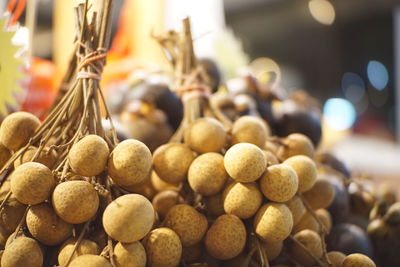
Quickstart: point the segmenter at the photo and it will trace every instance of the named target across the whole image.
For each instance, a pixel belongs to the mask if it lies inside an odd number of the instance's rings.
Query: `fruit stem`
[[[67,261],[65,267],[68,267],[71,261],[73,256],[81,242],[82,242],[83,238],[84,235],[88,228],[91,221],[92,220],[90,220],[86,222],[75,244],[74,245],[73,249],[70,255],[69,256]]]
[[[292,241],[302,248],[304,250],[305,250],[308,255],[313,258],[318,265],[322,267],[328,266],[325,264],[319,259],[306,247],[300,242],[296,239],[295,239],[293,235],[290,235],[289,238]]]

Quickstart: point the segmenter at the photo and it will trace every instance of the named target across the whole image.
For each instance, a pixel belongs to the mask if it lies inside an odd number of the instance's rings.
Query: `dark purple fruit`
[[[221,81],[221,73],[217,64],[215,61],[209,58],[202,58],[198,60],[201,66],[202,65],[203,66],[209,78],[209,82],[208,86],[212,89],[213,93],[217,91]]]
[[[347,190],[341,178],[335,175],[331,174],[325,174],[322,178],[328,179],[334,187],[335,191],[335,197],[333,201],[329,207],[328,206],[328,211],[331,213],[333,222],[336,223],[345,221],[349,212],[350,208],[349,197]]]
[[[325,152],[327,153],[321,153],[316,156],[316,161],[317,161],[323,164],[327,165],[337,171],[343,174],[346,178],[350,178],[351,174],[349,170],[345,164],[340,160],[333,155],[329,153]]]

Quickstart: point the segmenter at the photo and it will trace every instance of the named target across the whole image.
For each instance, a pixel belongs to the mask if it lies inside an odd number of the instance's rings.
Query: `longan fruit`
[[[35,162],[41,163],[51,169],[56,162],[57,160],[57,155],[55,151],[53,150],[49,151],[49,148],[45,147],[34,161]],[[15,169],[22,164],[28,162],[32,161],[32,159],[36,153],[38,149],[38,148],[34,146],[30,146],[23,154],[14,161],[14,169]]]
[[[150,177],[146,178],[142,183],[129,186],[123,186],[123,190],[124,189],[130,192],[140,194],[144,196],[149,199],[152,199],[157,193],[157,191],[153,186],[151,182]],[[150,172],[149,175],[150,176]]]
[[[11,191],[17,200],[22,203],[28,205],[33,205],[38,204],[48,199],[55,185],[55,181],[52,173],[50,169],[44,165],[40,163],[33,162],[29,162],[21,165],[10,175],[11,185]]]
[[[11,183],[10,179],[5,179],[7,180],[4,180],[0,187],[0,200],[3,200],[11,190]]]
[[[303,202],[299,196],[295,195],[290,200],[285,203],[290,210],[292,214],[293,220],[293,225],[295,225],[299,222],[306,212],[306,209],[303,203]]]
[[[68,181],[58,184],[52,194],[52,204],[54,209],[58,216],[59,216],[65,221],[72,224],[79,224],[87,221],[93,217],[97,212],[99,205],[99,198],[98,194],[93,185],[86,181]]]
[[[207,213],[209,216],[217,217],[225,213],[224,209],[224,205],[221,192],[217,194],[213,195],[205,198],[204,199],[205,204]]]
[[[69,267],[112,267],[111,263],[108,260],[101,256],[96,255],[86,254],[87,255],[82,255],[75,258],[69,265]]]
[[[288,237],[292,229],[293,225],[293,220],[292,215],[289,208],[284,204],[271,202],[264,205],[259,209],[253,221],[254,225],[255,232],[263,241],[272,243],[282,241]]]
[[[165,218],[169,210],[175,205],[184,203],[184,199],[183,198],[177,191],[173,190],[166,190],[161,192],[160,192],[153,197],[152,203],[155,210],[157,212],[161,219]]]
[[[298,155],[289,158],[284,161],[284,163],[290,165],[295,171],[297,175],[299,182],[298,188],[298,192],[302,193],[307,191],[311,189],[314,185],[317,179],[317,170],[316,165],[314,161],[308,157],[302,155]]]
[[[314,185],[310,190],[306,191],[303,195],[305,199],[308,203],[313,209],[326,208],[332,203],[335,197],[335,189],[334,187],[328,180],[324,179],[317,179]]]
[[[201,155],[194,159],[189,168],[188,175],[188,182],[193,191],[202,195],[207,196],[213,195],[221,191],[224,185],[228,178],[228,175],[225,169],[224,164],[224,158],[221,154],[213,152],[209,152]]]
[[[99,254],[99,249],[98,245],[94,242],[90,240],[86,239],[82,239],[80,243],[77,247],[71,259],[72,260],[79,256],[89,254],[95,255]],[[59,252],[58,255],[58,262],[61,267],[65,266],[72,253],[77,240],[76,238],[69,238],[69,239],[65,241],[61,247]]]
[[[0,225],[0,249],[4,249],[7,241],[9,237],[9,233],[4,229],[4,226]],[[1,258],[0,260],[1,262]]]
[[[247,235],[246,233],[246,229],[243,223],[237,216],[230,214],[224,214],[217,218],[211,226],[207,232],[205,239],[205,245],[208,252],[212,256],[217,259],[224,260],[232,259],[241,253],[245,247]]]
[[[261,241],[261,245],[263,249],[264,249],[267,256],[268,261],[272,261],[276,259],[280,254],[283,248],[283,243],[282,241],[271,243],[272,242],[267,242]]]
[[[277,154],[280,159],[284,160],[290,157],[298,155],[304,155],[310,158],[313,158],[314,154],[314,147],[310,139],[306,136],[302,134],[298,133],[293,133],[284,138],[283,143],[277,150]]]
[[[232,144],[243,143],[241,142],[251,143],[261,148],[265,146],[267,139],[271,132],[268,125],[260,118],[252,116],[242,116],[235,121],[232,126]]]
[[[268,166],[279,164],[279,160],[275,155],[275,154],[268,150],[262,150],[266,159],[267,165]]]
[[[344,267],[376,267],[376,264],[367,256],[362,254],[356,253],[352,254],[351,254],[345,257],[341,266]]]
[[[87,135],[73,145],[68,154],[69,163],[73,171],[79,175],[88,177],[98,175],[105,169],[107,162],[109,154],[109,149],[107,144],[104,139],[97,135]]]
[[[327,253],[327,256],[329,260],[333,266],[334,267],[341,267],[343,262],[346,257],[346,255],[339,251],[332,251]]]
[[[232,214],[237,216],[242,219],[246,219],[252,217],[257,211],[260,207],[263,199],[263,197],[256,183],[245,183],[231,182],[225,189],[222,194],[223,204],[224,209],[227,214]]]
[[[184,142],[194,151],[200,154],[211,152],[219,152],[225,147],[227,139],[227,134],[222,123],[212,118],[200,118],[193,122],[189,126],[184,133]]]
[[[111,177],[116,184],[123,186],[129,186],[142,183],[148,178],[151,170],[152,160],[151,152],[145,144],[137,140],[131,139],[127,139],[118,144],[113,150],[110,155],[108,162],[108,170]]]
[[[298,178],[296,173],[293,168],[288,165],[284,164],[278,164],[269,167],[261,177],[259,183],[261,191],[269,200],[277,202],[285,202],[291,199],[296,193],[298,189]]]
[[[0,223],[6,232],[10,234],[15,231],[20,221],[24,215],[27,206],[19,202],[12,196],[5,202],[0,218]]]
[[[32,235],[34,237],[42,243],[51,246],[59,244],[67,239],[72,233],[72,225],[66,222],[59,218],[51,207],[48,203],[44,203],[32,206],[27,213],[26,219],[26,223],[29,231]]]
[[[128,194],[119,197],[109,204],[104,211],[102,220],[104,229],[109,236],[120,242],[131,243],[142,239],[152,228],[155,218],[155,212],[150,201],[143,196],[138,194]]]
[[[328,233],[329,233],[332,227],[332,219],[330,213],[325,209],[319,209],[315,211],[315,212],[320,221],[324,226],[327,232]]]
[[[300,243],[313,255],[317,258],[320,259],[323,253],[322,242],[320,236],[314,231],[306,229],[299,232],[294,235],[294,239]],[[290,250],[290,254],[296,261],[305,266],[313,266],[316,262],[301,246],[294,242],[291,243]]]
[[[246,143],[240,143],[235,145],[228,149],[224,157],[224,165],[227,172],[232,178],[238,182],[246,183],[247,182],[252,182],[258,179],[262,175],[266,168],[266,160],[264,155],[261,149],[256,146],[252,144]]]
[[[182,182],[186,177],[190,166],[192,162],[195,158],[195,155],[191,149],[187,145],[178,143],[169,143],[163,145],[159,147],[154,151],[153,158],[153,166],[154,170],[161,179],[166,182],[170,184],[176,184]]]
[[[152,267],[156,267],[160,266],[167,267],[174,267],[178,265],[180,261],[182,253],[182,245],[178,235],[173,230],[163,227],[152,230],[143,240],[143,245],[146,251],[147,257],[147,266]]]
[[[25,237],[18,237],[5,249],[3,254],[1,258],[1,266],[6,267],[20,267],[24,266],[35,267],[42,267],[43,261],[43,255],[42,250],[39,245],[34,239]]]
[[[171,184],[166,182],[159,177],[155,171],[153,171],[151,172],[151,176],[150,178],[152,186],[156,189],[155,190],[159,192],[167,190],[179,190],[179,184]]]
[[[0,144],[0,168],[1,170],[6,163],[11,157],[11,153],[8,149],[7,147],[6,147],[2,144]]]
[[[320,226],[317,220],[308,212],[306,212],[302,217],[298,223],[293,227],[293,233],[296,233],[306,229],[314,230],[312,231],[319,232],[320,230]]]
[[[145,267],[146,265],[146,252],[142,244],[138,241],[131,243],[122,243],[118,242],[114,248],[114,254],[116,265],[116,267]]]
[[[3,121],[0,126],[0,143],[2,144],[10,150],[15,151],[17,150],[27,143],[36,130],[40,125],[40,120],[35,116],[27,112],[16,112],[7,116]]]
[[[183,247],[182,254],[182,260],[186,263],[193,263],[199,260],[200,260],[201,257],[203,253],[204,247],[202,241],[191,246],[185,247]]]
[[[195,244],[201,240],[205,234],[207,230],[208,224],[206,217],[202,214],[197,211],[192,207],[186,204],[180,204],[171,208],[168,212],[165,218],[163,225],[175,231],[179,236],[183,246],[190,246]]]

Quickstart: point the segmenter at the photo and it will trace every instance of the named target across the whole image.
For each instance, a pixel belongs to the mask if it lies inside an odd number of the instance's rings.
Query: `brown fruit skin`
[[[224,209],[227,214],[232,214],[237,216],[242,219],[246,219],[252,217],[257,211],[261,205],[263,197],[256,183],[244,183],[232,182],[227,186],[223,192],[222,196]]]
[[[192,162],[195,158],[195,155],[191,149],[187,145],[178,143],[169,143],[161,146],[154,151],[153,158],[153,166],[154,170],[159,177],[159,178],[168,183],[172,184],[176,184],[182,182],[186,177],[190,166]]]
[[[237,216],[229,214],[225,214],[217,218],[215,222],[211,226],[207,232],[205,239],[205,245],[208,252],[212,256],[217,259],[224,260],[232,259],[241,253],[245,247],[247,235],[246,233],[246,229],[243,223]]]
[[[278,148],[277,153],[278,157],[282,160],[284,160],[290,157],[298,155],[304,155],[310,158],[313,158],[314,154],[314,147],[310,139],[306,136],[302,134],[298,133],[294,133],[289,135],[283,140],[283,145],[282,145]]]
[[[227,139],[227,134],[222,123],[212,118],[201,118],[190,124],[184,133],[184,142],[194,151],[200,154],[211,152],[219,152],[225,147]]]
[[[29,141],[29,139],[40,125],[40,120],[33,115],[27,112],[16,112],[9,115],[5,118],[1,124],[0,129],[0,143],[2,144],[10,150],[15,151],[19,149]]]
[[[159,193],[155,195],[152,201],[153,206],[156,212],[157,212],[161,219],[165,218],[169,210],[175,205],[184,203],[184,199],[183,198],[177,191],[171,190],[167,190],[165,191],[159,192]]]
[[[295,171],[298,177],[299,183],[298,188],[298,192],[302,193],[307,191],[311,189],[314,185],[317,179],[317,170],[316,165],[313,160],[307,157],[302,155],[297,155],[299,156],[294,156],[289,158],[284,161],[284,163],[290,165]]]
[[[97,135],[87,135],[80,140],[75,144],[74,144],[69,152],[68,157],[69,163],[73,171],[79,175],[88,177],[98,175],[105,169],[107,162],[108,157],[110,152],[107,144],[104,139]]]
[[[52,202],[55,212],[65,221],[72,224],[79,224],[87,221],[93,217],[97,212],[99,205],[99,197],[97,192],[94,188],[89,182],[85,181],[66,181],[68,182],[63,182],[56,186],[52,196]]]
[[[313,209],[327,208],[333,201],[335,197],[335,189],[334,187],[328,180],[324,179],[318,179],[312,188],[303,194],[304,198]]]
[[[299,232],[303,230],[308,229],[318,232],[320,231],[320,226],[317,220],[308,212],[306,212],[302,217],[299,222],[295,225],[294,226],[292,232],[295,233]]]
[[[114,257],[116,263],[116,267],[145,267],[146,265],[146,252],[142,244],[138,241],[137,241],[133,243],[122,243],[118,242],[114,248]]]
[[[4,145],[0,143],[0,169],[3,168],[3,167],[6,163],[11,157],[11,153]]]
[[[53,149],[50,153],[49,148],[45,147],[34,161],[35,162],[41,163],[51,169],[56,162],[57,158],[57,154]],[[38,149],[37,147],[31,146],[21,155],[21,156],[14,161],[14,169],[15,169],[22,164],[28,162],[30,162],[36,153]]]
[[[178,191],[179,189],[179,184],[171,184],[166,182],[159,177],[155,171],[152,171],[151,174],[151,178],[150,176],[151,183],[155,190],[159,192],[167,190],[174,190]]]
[[[130,243],[140,240],[151,230],[155,219],[155,212],[149,200],[147,200],[144,196],[136,194],[128,194],[119,197],[109,204],[104,211],[102,220],[104,229],[108,235],[119,242]]]
[[[337,251],[332,251],[327,253],[328,258],[333,266],[334,267],[341,267],[343,262],[346,257],[346,255],[341,252]]]
[[[11,189],[11,183],[10,179],[6,179],[2,184],[0,187],[0,200],[3,200],[7,195]]]
[[[208,196],[213,195],[221,191],[224,185],[228,178],[228,175],[224,167],[224,158],[221,154],[213,152],[209,152],[201,155],[196,158],[191,164],[189,168],[188,175],[188,182],[193,191],[200,194],[204,196]]]
[[[71,262],[68,267],[112,267],[111,263],[101,256],[95,255],[85,254],[87,255],[82,255],[77,257],[72,261]]]
[[[17,200],[22,203],[28,205],[33,205],[38,204],[46,200],[50,195],[55,185],[55,181],[52,173],[50,169],[44,165],[39,163],[33,162],[29,162],[23,164],[16,169],[10,176],[11,184],[11,191]]]
[[[292,215],[288,207],[284,204],[270,202],[262,206],[258,211],[253,221],[254,225],[255,232],[263,241],[268,242],[277,242],[282,241],[288,237],[292,229],[293,225],[293,220]]]
[[[341,266],[344,267],[376,267],[376,264],[368,257],[362,254],[356,253],[346,256]]]
[[[327,231],[327,233],[329,233],[332,227],[332,219],[330,213],[325,209],[319,209],[315,211],[316,214],[319,219],[324,226]]]
[[[72,233],[72,225],[64,221],[56,215],[54,211],[48,203],[44,203],[32,206],[27,213],[26,219],[26,223],[29,231],[32,235],[34,237],[42,243],[51,246],[59,244],[67,239]]]
[[[163,227],[152,230],[144,239],[143,244],[147,254],[147,267],[173,267],[178,265],[180,261],[182,253],[182,245],[178,235],[172,230],[168,228]]]
[[[131,139],[127,139],[118,144],[113,150],[110,155],[108,162],[108,170],[111,177],[116,184],[123,186],[128,186],[140,184],[146,180],[149,176],[151,170],[152,160],[151,152],[150,151],[145,144],[137,140]]]
[[[262,119],[252,116],[242,116],[235,121],[232,126],[232,144],[235,144],[244,142],[251,143],[263,149],[267,140],[267,139],[271,132],[268,126]]]
[[[191,246],[201,241],[207,230],[208,224],[206,217],[202,214],[198,212],[192,207],[186,204],[180,204],[171,208],[167,214],[164,221],[163,225],[175,231],[178,235],[181,241],[183,246]]]
[[[43,263],[43,254],[41,249],[38,243],[34,239],[25,237],[19,237],[12,242],[5,250],[1,258],[1,267],[22,267],[24,266],[28,267],[41,267]]]
[[[130,186],[123,186],[124,189],[130,192],[143,195],[144,196],[150,200],[157,194],[157,191],[153,186],[151,182],[150,177],[149,177],[145,179],[145,181],[139,184],[134,185]]]
[[[13,233],[17,227],[24,214],[27,206],[19,202],[12,196],[5,202],[5,204],[1,213],[0,219],[0,223],[4,230],[9,234]]]
[[[296,195],[295,196],[285,203],[290,210],[292,214],[293,220],[293,225],[296,225],[306,213],[306,209],[301,198]]]
[[[294,239],[295,239],[306,247],[316,258],[321,258],[323,251],[322,244],[320,236],[314,231],[307,229],[301,231],[294,235]],[[292,243],[290,249],[290,254],[296,261],[305,266],[313,266],[316,262],[301,246],[293,242]]]
[[[271,166],[277,164],[279,164],[279,160],[275,155],[275,154],[268,150],[262,150],[266,159],[267,163],[267,166]]]
[[[258,179],[262,175],[266,168],[266,160],[264,155],[261,149],[256,146],[252,144],[246,143],[240,143],[235,145],[228,149],[224,157],[224,165],[227,172],[232,178],[238,182],[246,183],[247,182],[253,182]]]
[[[291,199],[296,193],[298,189],[298,183],[299,183],[297,175],[293,168],[291,166],[284,164],[279,164],[268,167],[267,169],[261,177],[259,181],[260,188],[265,197],[272,201],[279,202],[285,202]]]
[[[268,261],[272,261],[276,259],[280,254],[283,248],[283,241],[271,243],[269,242],[265,242],[261,241],[261,245],[267,255],[267,257]]]
[[[223,203],[222,194],[220,193],[217,194],[212,196],[207,197],[204,199],[206,207],[207,215],[213,217],[217,217],[225,213]]]
[[[192,246],[187,247],[183,247],[182,254],[182,260],[186,262],[184,263],[194,263],[199,261],[202,259],[200,259],[203,253],[204,247],[202,242],[199,242]]]
[[[79,245],[74,253],[72,257],[72,260],[79,256],[89,254],[96,255],[99,253],[99,249],[98,245],[94,242],[90,240],[86,239],[82,239],[81,243]],[[58,262],[60,266],[61,267],[65,267],[70,256],[71,255],[77,239],[70,238],[63,243],[58,254]]]

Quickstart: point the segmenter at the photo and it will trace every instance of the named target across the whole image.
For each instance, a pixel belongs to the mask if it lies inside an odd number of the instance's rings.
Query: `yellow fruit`
[[[152,186],[156,189],[155,190],[159,192],[167,190],[179,190],[179,184],[172,184],[168,183],[161,179],[160,178],[155,171],[153,171],[151,172],[151,176],[150,178]]]
[[[201,118],[190,124],[184,133],[184,142],[194,151],[200,154],[210,152],[220,152],[224,148],[226,144],[227,134],[222,124],[218,121],[212,118]]]
[[[95,255],[99,254],[99,249],[98,245],[94,242],[90,240],[86,239],[82,239],[82,240],[79,245],[76,249],[72,257],[72,260],[79,256],[89,254]],[[58,254],[58,262],[60,266],[61,267],[65,267],[69,258],[70,258],[77,240],[77,239],[70,238],[63,243]]]
[[[115,240],[122,242],[131,243],[142,239],[151,229],[153,225],[155,217],[155,212],[149,200],[148,200],[143,196],[136,194],[128,194],[119,197],[110,203],[106,208],[103,214],[103,226],[108,235]]]
[[[319,209],[315,211],[315,212],[320,221],[324,226],[327,232],[328,233],[329,233],[332,227],[332,221],[330,213],[325,209]]]
[[[284,164],[279,164],[268,167],[265,173],[261,177],[259,183],[261,191],[269,200],[277,202],[285,202],[291,199],[296,193],[298,189],[298,180],[297,175],[293,168],[288,165]]]
[[[329,260],[333,266],[334,267],[341,267],[343,262],[346,257],[346,255],[339,251],[330,251],[332,252],[328,252],[327,255]]]
[[[293,218],[293,225],[295,225],[299,222],[306,212],[306,209],[301,198],[295,195],[295,196],[285,203],[290,210],[292,214]]]
[[[51,207],[48,203],[43,203],[36,205],[32,206],[29,210],[26,217],[26,223],[29,231],[32,235],[34,237],[42,243],[51,246],[59,244],[67,239],[71,235],[72,231],[72,225],[66,222],[59,218]]]
[[[246,183],[247,182],[252,182],[258,179],[266,169],[266,160],[264,155],[261,149],[256,146],[252,144],[246,143],[239,143],[229,148],[225,155],[224,160],[224,165],[226,170],[230,176],[238,182]]]
[[[223,206],[226,213],[235,215],[242,219],[246,219],[252,217],[257,211],[261,205],[263,197],[256,183],[244,183],[232,182],[227,186],[223,192],[222,196],[223,202]]]
[[[313,255],[318,259],[321,258],[323,251],[321,239],[319,235],[314,231],[307,229],[301,231],[294,235],[294,239],[295,239],[300,243]],[[305,266],[314,266],[317,262],[307,253],[308,252],[299,245],[294,242],[292,242],[290,249],[290,254],[296,261]]]
[[[11,192],[19,202],[29,205],[34,205],[42,202],[48,199],[55,185],[54,177],[50,169],[44,165],[39,163],[33,162],[29,162],[23,164],[16,169],[10,176],[11,184]]]
[[[0,187],[0,200],[3,200],[7,195],[11,189],[11,184],[10,179],[6,179],[5,182],[4,180]]]
[[[314,147],[310,139],[306,136],[302,134],[298,133],[294,133],[289,135],[283,140],[283,144],[278,148],[277,153],[278,157],[283,160],[284,160],[290,157],[298,155],[304,155],[308,157],[313,158],[314,154]]]
[[[153,158],[153,167],[158,176],[164,181],[171,184],[176,184],[182,182],[186,177],[190,166],[195,157],[195,155],[191,149],[187,145],[178,143],[169,143],[161,146],[154,151]]]
[[[206,208],[207,214],[214,217],[217,217],[225,213],[223,203],[222,194],[220,193],[215,195],[207,197],[204,200]]]
[[[268,261],[272,261],[276,259],[280,254],[283,248],[283,241],[271,243],[269,242],[265,242],[261,241],[261,245],[264,250],[265,250],[267,257]]]
[[[341,266],[342,267],[376,267],[376,264],[367,256],[362,254],[356,253],[352,254],[351,254],[345,257]]]
[[[186,263],[193,263],[199,261],[203,253],[204,248],[202,242],[199,242],[192,246],[187,247],[183,247],[182,254],[182,260]]]
[[[41,163],[51,169],[56,162],[57,160],[57,155],[55,151],[53,150],[49,152],[49,148],[45,147],[34,161],[35,162]],[[37,147],[31,146],[21,155],[21,156],[14,161],[14,167],[15,169],[22,164],[28,162],[32,161],[32,159],[36,153],[38,149]]]
[[[328,180],[324,179],[317,179],[317,180],[312,188],[303,194],[303,195],[305,199],[313,209],[326,208],[332,203],[335,197],[335,189],[334,187]]]
[[[180,204],[171,208],[167,214],[163,225],[175,231],[179,236],[183,246],[190,246],[200,242],[207,230],[208,224],[206,217],[202,214],[197,211],[192,207],[186,204]]]
[[[11,152],[2,144],[0,144],[0,169],[3,168],[3,167],[6,163],[11,157]]]
[[[142,244],[138,241],[131,243],[122,243],[118,242],[114,248],[114,254],[116,265],[118,267],[145,267],[146,265],[146,252]]]
[[[107,162],[109,154],[109,149],[107,144],[104,139],[97,135],[88,135],[83,138],[73,145],[69,152],[68,157],[69,163],[73,171],[79,175],[88,177],[98,175],[105,169]]]
[[[206,235],[205,241],[205,245],[207,250],[214,258],[224,260],[231,259],[235,257],[240,254],[243,250],[245,246],[246,242],[246,231],[245,227],[243,223],[237,216],[229,214],[225,214],[217,218],[215,222],[211,226]]]
[[[148,177],[142,183],[129,186],[123,186],[124,189],[130,192],[140,194],[144,196],[149,199],[152,199],[157,193],[157,191],[153,186],[151,182],[150,177]]]
[[[178,265],[180,261],[182,253],[182,245],[178,235],[172,230],[168,228],[163,227],[152,230],[143,240],[143,244],[146,251],[147,257],[147,266],[152,267],[174,267]]]
[[[24,214],[26,209],[26,205],[22,204],[16,200],[12,195],[5,203],[5,204],[2,211],[1,210],[0,223],[1,225],[7,233],[12,234],[10,233],[14,232],[18,225]]]
[[[41,249],[38,243],[34,239],[25,237],[19,237],[12,242],[5,250],[1,258],[1,267],[22,267],[24,266],[28,267],[42,267],[43,261],[43,254]]]
[[[319,232],[320,230],[320,226],[317,220],[308,212],[306,212],[302,217],[298,223],[293,227],[293,233],[296,233],[306,229],[314,230],[312,231]]]
[[[282,241],[288,237],[292,229],[293,225],[293,220],[292,215],[289,209],[285,204],[275,203],[270,202],[264,205],[260,208],[256,215],[254,219],[254,226],[255,232],[263,241],[272,243]]]
[[[290,165],[295,171],[297,175],[299,183],[298,188],[298,192],[302,193],[307,191],[311,189],[314,185],[317,179],[317,169],[315,164],[313,160],[307,157],[302,155],[297,155],[299,156],[295,156],[291,157],[284,161],[284,163]]]
[[[99,205],[99,199],[97,191],[94,189],[93,185],[86,181],[66,181],[68,182],[63,182],[56,186],[52,196],[52,202],[55,212],[65,221],[69,223],[75,224],[79,224],[87,221],[93,217],[96,213],[98,209]]]
[[[224,158],[221,154],[213,152],[209,152],[201,155],[196,158],[191,164],[188,173],[188,180],[189,184],[193,191],[202,195],[207,196],[213,195],[221,191],[224,185],[228,178],[228,175],[224,167]]]
[[[82,255],[75,258],[69,265],[69,267],[112,267],[111,263],[103,257],[102,256],[94,255],[86,254],[88,255]]]
[[[153,206],[156,212],[157,212],[161,219],[165,218],[165,217],[170,209],[175,205],[184,203],[184,199],[183,198],[177,191],[171,190],[168,190],[160,192],[156,195],[155,195],[152,201]]]
[[[10,150],[16,151],[17,150],[27,143],[34,133],[36,129],[40,126],[40,120],[32,114],[25,112],[16,112],[7,116],[3,121],[0,127],[0,143],[2,144]]]
[[[145,144],[137,140],[132,139],[128,139],[123,141],[116,146],[113,150],[111,154],[108,163],[108,170],[110,175],[114,182],[122,186],[128,186],[140,184],[146,180],[149,176],[151,170],[152,160],[151,152],[150,151]]]
[[[279,164],[279,160],[278,159],[275,155],[275,154],[268,150],[262,150],[266,159],[267,165],[267,166],[276,165],[274,164]]]
[[[253,144],[261,148],[264,148],[267,138],[270,134],[270,130],[267,124],[260,118],[252,116],[242,116],[233,123],[232,130],[232,143],[235,144],[244,142]]]

